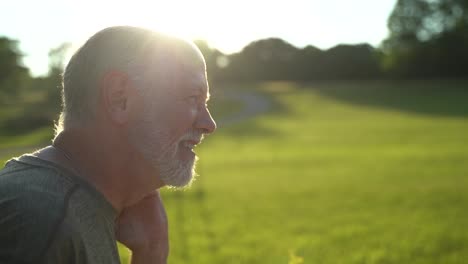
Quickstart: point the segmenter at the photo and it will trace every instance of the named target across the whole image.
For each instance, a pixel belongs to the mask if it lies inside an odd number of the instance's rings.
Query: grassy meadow
[[[198,166],[199,177],[190,190],[183,191],[163,190],[163,196],[169,216],[171,247],[170,263],[281,263],[285,264],[308,263],[467,263],[468,256],[468,83],[451,81],[377,82],[270,83],[256,84],[224,89],[238,89],[264,95],[271,102],[270,111],[233,125],[222,127],[197,148],[200,159]],[[18,136],[0,136],[0,160],[5,160],[29,145],[40,145],[51,130],[42,129],[28,135]],[[243,103],[222,100],[223,87],[212,86],[214,118],[221,119],[234,113]],[[122,262],[128,261],[128,252],[122,249]]]

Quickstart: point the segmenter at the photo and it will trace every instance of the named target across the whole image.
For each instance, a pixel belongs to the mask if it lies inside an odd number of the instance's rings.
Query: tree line
[[[300,49],[280,39],[274,38],[259,40],[251,43],[238,53],[227,55],[209,47],[206,43],[198,42],[199,46],[207,59],[208,69],[214,80],[227,81],[287,80],[298,81],[327,80],[380,79],[422,79],[445,78],[468,78],[468,0],[398,0],[388,19],[389,36],[384,40],[380,47],[375,48],[367,44],[351,45],[339,45],[327,50],[321,50],[313,46],[307,46]]]
[[[204,41],[195,41],[205,56],[208,72],[212,80],[221,82],[226,81],[234,82],[243,81],[257,81],[280,80],[298,81],[331,80],[382,79],[384,75],[379,66],[379,62],[382,55],[378,49],[374,48],[368,44],[350,45],[341,44],[328,50],[322,50],[314,46],[310,46],[300,49],[279,38],[270,38],[255,41],[246,46],[243,50],[237,53],[227,55],[210,48]]]

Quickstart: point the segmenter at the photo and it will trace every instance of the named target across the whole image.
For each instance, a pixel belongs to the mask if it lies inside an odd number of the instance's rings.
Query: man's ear
[[[109,118],[114,122],[118,124],[124,124],[128,121],[130,113],[130,107],[129,102],[132,101],[132,96],[134,96],[134,89],[132,89],[131,84],[132,84],[129,77],[126,73],[118,71],[110,71],[105,73],[100,82],[101,93],[105,109],[107,113]]]

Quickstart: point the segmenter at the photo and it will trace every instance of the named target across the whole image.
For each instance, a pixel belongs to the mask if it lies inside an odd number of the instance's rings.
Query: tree
[[[57,47],[50,50],[48,56],[49,54],[49,70],[48,75],[45,79],[45,83],[43,87],[47,94],[47,100],[53,111],[60,108],[61,102],[62,79],[62,75],[65,65],[65,61],[67,54],[71,47],[71,43],[65,42],[67,43],[63,43]]]
[[[380,77],[380,72],[378,60],[376,52],[373,47],[368,44],[348,45],[341,44],[330,49],[325,52],[322,61],[323,76],[327,79],[339,79],[343,80],[362,79],[374,79]]]
[[[231,79],[244,81],[259,80],[291,80],[296,66],[297,66],[294,62],[295,58],[297,58],[298,49],[285,41],[277,38],[269,38],[255,41],[246,46],[241,52],[229,56],[229,66],[225,69],[231,73],[229,75]]]
[[[221,71],[228,65],[228,61],[222,61],[228,58],[222,53],[216,49],[210,47],[206,41],[202,40],[195,40],[194,42],[200,50],[204,57],[207,69],[208,77],[211,81],[219,79],[222,75]]]
[[[3,130],[13,134],[17,134],[26,133],[36,128],[46,126],[51,127],[53,123],[58,117],[61,105],[61,75],[63,71],[64,61],[70,44],[65,43],[56,48],[50,50],[49,55],[49,71],[47,76],[32,78],[27,86],[23,89],[25,94],[36,99],[25,101],[18,101],[22,108],[15,115],[3,120],[3,124],[0,126]]]
[[[13,99],[19,95],[22,89],[29,80],[29,73],[27,68],[22,65],[21,61],[22,55],[17,48],[17,41],[12,40],[5,37],[0,37],[0,101],[4,102],[9,101]]]
[[[388,20],[389,36],[383,43],[383,50],[387,55],[384,61],[385,68],[397,76],[404,77],[457,77],[468,76],[468,54],[466,48],[468,44],[468,0],[398,0],[395,7]]]
[[[62,82],[62,74],[64,69],[66,56],[71,46],[71,43],[64,43],[49,51],[49,68],[48,75],[44,77],[39,77],[34,79],[34,89],[43,93],[44,93],[44,100],[33,106],[35,109],[42,109],[41,114],[30,114],[33,116],[38,116],[38,120],[44,120],[44,122],[51,122],[56,119],[60,111],[62,99],[61,100]]]

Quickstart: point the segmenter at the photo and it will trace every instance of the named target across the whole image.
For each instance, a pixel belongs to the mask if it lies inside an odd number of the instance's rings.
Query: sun
[[[132,1],[122,2],[120,15],[114,17],[115,24],[124,24],[144,27],[167,34],[187,39],[207,39],[214,32],[210,32],[210,24],[209,17],[203,14],[207,14],[206,5],[200,5],[200,1],[159,1],[138,0]]]

